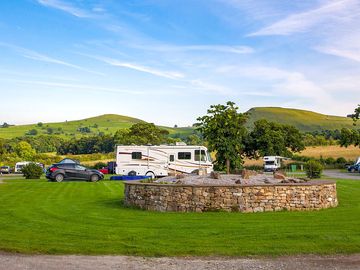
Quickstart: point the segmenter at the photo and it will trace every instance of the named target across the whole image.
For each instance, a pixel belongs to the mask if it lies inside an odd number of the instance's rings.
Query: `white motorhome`
[[[264,171],[270,171],[272,172],[277,170],[281,168],[281,160],[285,158],[284,157],[278,156],[264,156],[263,161],[264,159]]]
[[[116,174],[125,175],[146,175],[152,178],[171,175],[169,174],[184,173],[192,173],[200,170],[207,174],[213,171],[213,164],[209,153],[206,147],[202,146],[174,145],[146,146],[128,146],[118,145],[116,148]]]

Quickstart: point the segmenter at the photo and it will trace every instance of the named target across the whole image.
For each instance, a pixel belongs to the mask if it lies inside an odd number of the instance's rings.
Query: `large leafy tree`
[[[303,140],[303,137],[299,130],[293,126],[289,125],[284,125],[268,121],[264,119],[260,119],[254,123],[254,129],[250,133],[247,139],[246,144],[246,152],[249,157],[253,157],[257,158],[260,156],[270,155],[291,156],[292,152],[297,152],[303,150],[305,147]]]
[[[343,146],[347,147],[351,145],[359,146],[360,148],[360,130],[356,130],[345,128],[344,127],[341,131],[340,140],[340,145]],[[352,117],[354,121],[354,125],[356,126],[357,122],[358,119],[359,121],[360,115],[360,105],[358,105],[358,107],[354,109],[354,114],[352,114]]]
[[[242,164],[243,160],[242,161],[244,146],[244,141],[247,135],[247,131],[244,125],[245,125],[247,119],[246,115],[238,112],[238,108],[234,103],[229,101],[224,105],[219,104],[210,106],[210,108],[207,112],[207,115],[197,118],[198,123],[194,124],[201,133],[203,137],[207,142],[210,151],[215,151],[216,157],[215,165],[221,170],[226,168],[227,173],[229,174],[231,169],[239,168]]]

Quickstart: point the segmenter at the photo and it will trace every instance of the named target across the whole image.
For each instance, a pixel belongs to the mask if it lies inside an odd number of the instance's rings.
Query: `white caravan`
[[[264,171],[275,171],[281,168],[281,160],[285,158],[284,157],[278,156],[264,156],[263,161],[264,159]]]
[[[184,173],[192,173],[200,170],[205,173],[209,173],[213,171],[213,164],[209,153],[206,147],[202,146],[172,145],[148,146],[128,146],[118,145],[116,148],[116,174],[125,175],[146,175],[152,178],[171,175],[169,174]]]

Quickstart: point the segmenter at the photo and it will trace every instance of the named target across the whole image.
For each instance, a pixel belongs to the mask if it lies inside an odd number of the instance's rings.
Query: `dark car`
[[[348,167],[348,171],[351,172],[355,172],[360,171],[359,169],[360,167],[360,163],[356,164],[354,164]]]
[[[86,181],[96,182],[103,179],[104,175],[100,172],[98,170],[90,169],[87,168],[79,164],[73,163],[56,163],[58,164],[54,164],[47,169],[46,174],[46,178],[53,181],[60,182],[66,179],[70,180],[71,179],[88,180]]]

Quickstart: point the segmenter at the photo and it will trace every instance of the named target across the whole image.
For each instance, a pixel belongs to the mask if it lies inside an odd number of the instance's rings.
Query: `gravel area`
[[[331,270],[336,269],[347,270],[360,269],[360,254],[323,256],[309,255],[290,256],[271,258],[267,257],[243,258],[196,257],[169,257],[155,258],[124,256],[79,256],[71,255],[67,256],[35,255],[22,255],[16,254],[4,253],[0,255],[0,270],[20,270],[24,269],[33,270],[63,270],[82,269],[86,270],[91,269],[103,270],[112,269],[127,269],[136,270],[143,269],[148,270],[152,269],[161,270],[202,270],[215,269],[219,270],[242,269],[252,270],[267,269],[287,270],[294,269],[324,269]]]
[[[224,185],[247,184],[255,185],[266,184],[274,184],[281,183],[282,180],[276,179],[273,176],[273,174],[259,174],[250,176],[249,179],[243,179],[241,175],[231,175],[221,174],[220,179],[214,179],[209,176],[211,175],[198,176],[200,175],[187,175],[183,178],[179,179],[174,176],[170,176],[159,179],[154,182],[161,183],[165,183],[163,182],[169,183],[191,185]],[[290,177],[286,177],[286,179],[295,182],[301,182],[302,180]]]
[[[323,175],[331,178],[350,179],[348,180],[360,180],[360,173],[356,172],[355,173],[345,172],[338,170],[324,170],[323,173]]]

